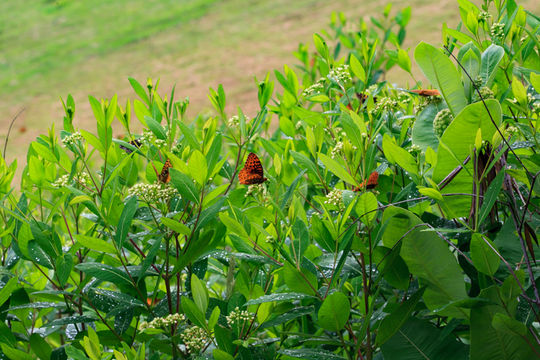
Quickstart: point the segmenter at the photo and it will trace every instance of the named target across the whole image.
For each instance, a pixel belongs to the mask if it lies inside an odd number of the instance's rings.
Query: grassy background
[[[261,78],[269,71],[296,62],[292,54],[300,42],[311,44],[312,33],[325,29],[332,11],[344,11],[348,18],[353,20],[378,16],[389,1],[345,0],[333,1],[317,0],[92,0],[0,0],[0,146],[4,142],[10,120],[22,108],[26,108],[14,126],[7,153],[7,161],[24,156],[27,146],[38,134],[45,133],[53,122],[60,126],[63,113],[59,98],[72,94],[77,104],[76,127],[95,129],[87,98],[89,94],[103,99],[118,93],[121,103],[133,96],[126,77],[133,76],[144,84],[147,77],[160,78],[162,93],[168,93],[173,84],[177,84],[177,97],[190,96],[192,114],[210,108],[207,96],[208,88],[223,84],[227,94],[228,109],[233,112],[238,105],[250,116],[258,109],[254,76]],[[459,22],[457,2],[450,0],[425,0],[403,1],[393,1],[395,10],[411,5],[413,9],[405,46],[410,48],[409,54],[420,40],[440,44],[442,21],[453,27]],[[397,70],[390,74],[390,79],[404,86],[412,81],[403,71]],[[529,10],[538,14],[540,8],[539,2],[528,0],[519,3]]]

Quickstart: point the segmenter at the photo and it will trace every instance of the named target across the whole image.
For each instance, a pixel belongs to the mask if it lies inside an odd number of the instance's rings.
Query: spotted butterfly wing
[[[259,159],[256,154],[250,153],[247,158],[246,162],[243,169],[239,173],[239,180],[240,184],[247,185],[256,184],[260,184],[268,180],[268,179],[264,177],[264,173],[262,165]]]
[[[375,188],[378,184],[378,180],[379,174],[375,171],[370,174],[370,175],[368,179],[363,181],[359,186],[354,188],[353,191],[359,191],[362,189],[371,189]]]
[[[163,167],[160,174],[158,176],[158,180],[162,183],[167,183],[169,182],[171,178],[170,175],[169,170],[172,166],[172,164],[169,159],[167,159],[163,166]]]

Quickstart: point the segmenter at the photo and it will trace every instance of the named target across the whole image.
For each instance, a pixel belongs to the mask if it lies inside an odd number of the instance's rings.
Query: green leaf
[[[35,333],[33,333],[30,337],[30,347],[34,353],[35,354],[41,359],[48,359],[51,357],[52,349],[50,345],[39,335]]]
[[[418,175],[418,167],[415,160],[411,154],[406,150],[395,144],[394,140],[386,134],[384,134],[382,144],[384,153],[388,160],[392,163],[396,163],[410,174],[414,175]]]
[[[493,180],[489,186],[484,197],[482,206],[480,210],[479,218],[478,223],[482,224],[486,217],[487,217],[496,201],[501,190],[504,179],[505,172],[503,168],[497,175]]]
[[[378,204],[376,196],[371,192],[363,192],[359,197],[355,206],[355,210],[357,215],[363,223],[369,226],[373,221],[377,215]]]
[[[479,233],[473,233],[470,245],[471,258],[477,270],[483,273],[488,275],[493,276],[498,269],[500,263],[500,259],[493,249],[497,250],[495,246],[491,240]]]
[[[353,73],[358,79],[364,83],[366,82],[366,74],[364,68],[354,54],[351,54],[350,59],[350,63],[351,69]]]
[[[192,152],[192,154],[188,163],[188,168],[190,173],[193,177],[200,185],[204,185],[206,181],[208,172],[207,166],[207,162],[205,157],[200,151],[196,150]]]
[[[468,105],[450,124],[440,139],[438,150],[437,163],[433,171],[433,181],[439,183],[457,167],[462,165],[463,161],[469,156],[474,145],[479,127],[481,130],[482,140],[491,142],[496,129],[490,119],[490,115],[498,126],[502,121],[502,111],[499,101],[489,98],[485,103],[479,102]],[[452,193],[470,193],[472,184],[473,162],[469,161],[466,165],[441,192],[445,194]],[[468,196],[453,196],[445,199],[446,204],[451,207],[456,216],[469,216],[472,197]]]
[[[424,292],[425,288],[422,288],[414,293],[408,300],[403,303],[389,315],[382,320],[377,333],[376,342],[377,346],[380,346],[392,337],[403,325],[407,320],[421,298]]]
[[[150,105],[150,101],[148,95],[145,90],[140,84],[137,80],[131,77],[128,77],[128,81],[129,81],[136,94],[143,100],[144,100],[147,105]]]
[[[412,133],[412,142],[423,150],[425,150],[429,147],[436,149],[438,146],[439,141],[433,130],[433,122],[438,112],[444,108],[443,101],[428,104],[420,113],[414,123]]]
[[[173,168],[170,169],[171,181],[172,185],[176,188],[183,198],[187,200],[199,204],[199,194],[191,178],[188,176]]]
[[[75,266],[79,270],[85,273],[89,276],[91,276],[103,281],[107,281],[116,284],[122,284],[132,286],[132,283],[128,275],[122,270],[113,267],[109,265],[100,263],[92,262],[87,262],[85,263],[81,263]]]
[[[455,257],[450,251],[446,242],[431,231],[425,231],[426,227],[418,217],[409,211],[401,208],[389,207],[384,211],[382,221],[385,226],[385,232],[383,236],[383,244],[387,247],[392,248],[398,240],[402,238],[400,254],[407,265],[410,272],[420,278],[420,283],[427,286],[424,296],[424,301],[429,310],[440,309],[451,302],[467,298],[462,274]],[[449,307],[446,313],[442,314],[459,318],[468,318],[468,311],[454,307]]]
[[[5,344],[0,344],[1,349],[3,353],[8,359],[27,360],[32,360],[33,358],[31,355],[24,351],[19,350],[15,348],[9,346]]]
[[[333,360],[344,359],[343,357],[328,351],[321,349],[313,349],[306,348],[302,349],[282,349],[277,352],[280,354],[285,355],[289,357],[302,359],[307,360]]]
[[[496,313],[493,318],[492,323],[493,328],[499,331],[523,337],[527,336],[527,327],[522,323],[512,318],[505,314],[501,313]]]
[[[504,55],[504,49],[500,46],[492,44],[482,53],[481,60],[480,75],[483,81],[483,86],[490,86],[492,81],[495,76],[497,67]]]
[[[100,252],[105,252],[111,254],[115,254],[116,252],[115,246],[103,240],[89,236],[82,235],[76,233],[75,238],[79,244],[89,249]]]
[[[160,220],[162,224],[179,234],[184,235],[188,235],[191,233],[191,229],[184,224],[180,222],[170,218],[162,217]]]
[[[315,295],[318,288],[317,280],[317,276],[311,272],[306,270],[300,271],[295,267],[289,263],[285,263],[282,269],[284,276],[285,282],[289,289],[294,292],[298,292],[303,293],[310,295]]]
[[[453,334],[437,328],[427,320],[422,320],[414,318],[410,318],[398,331],[395,335],[384,344],[381,348],[385,360],[459,360],[468,359],[468,346],[456,340]]]
[[[323,153],[319,153],[318,156],[321,161],[327,169],[337,176],[342,180],[350,184],[355,184],[356,182],[352,176],[335,160]]]
[[[329,57],[329,53],[327,44],[321,36],[317,34],[313,34],[313,38],[316,50],[320,54],[323,59],[328,59]]]
[[[439,50],[431,45],[422,42],[416,47],[414,55],[416,61],[427,78],[441,93],[452,113],[457,116],[467,104],[464,88],[459,75],[452,61]]]
[[[28,250],[30,259],[36,263],[47,268],[52,269],[54,268],[51,258],[35,240],[28,242]]]
[[[69,278],[71,272],[74,264],[73,257],[69,252],[60,256],[56,260],[56,272],[55,274],[61,286],[64,286]]]
[[[17,277],[13,277],[6,282],[0,290],[0,306],[4,304],[9,298],[13,292],[19,288],[18,281]]]
[[[188,143],[193,149],[200,150],[200,145],[192,129],[187,126],[182,122],[178,121],[177,124],[179,127]]]
[[[158,139],[162,140],[166,140],[166,134],[165,130],[161,125],[160,123],[150,116],[145,116],[144,118],[146,123],[148,127],[156,137]]]
[[[246,305],[252,305],[270,302],[279,302],[286,301],[299,300],[307,298],[313,298],[312,296],[302,293],[297,293],[292,292],[288,293],[275,293],[267,295],[264,295],[256,299],[253,299],[246,302]]]
[[[123,248],[123,243],[127,235],[132,222],[133,218],[138,206],[137,197],[133,196],[127,200],[125,204],[120,217],[116,231],[115,237],[115,241],[117,244],[119,249]]]
[[[191,279],[191,289],[194,302],[197,306],[201,313],[205,314],[208,306],[208,300],[209,296],[208,291],[205,284],[194,274],[192,274]]]
[[[323,328],[330,331],[339,331],[345,326],[350,314],[350,305],[348,297],[341,292],[336,292],[326,297],[321,306],[318,313],[318,323]]]
[[[226,352],[217,348],[214,348],[212,352],[213,358],[216,360],[234,360],[234,357]]]
[[[182,296],[181,301],[182,309],[189,320],[198,326],[202,328],[206,328],[206,320],[203,312],[201,312],[196,304],[190,299],[185,296]]]
[[[314,313],[314,306],[300,306],[302,307],[297,307],[282,314],[278,315],[267,321],[262,324],[259,328],[261,329],[271,328],[280,325],[297,318],[303,316]]]

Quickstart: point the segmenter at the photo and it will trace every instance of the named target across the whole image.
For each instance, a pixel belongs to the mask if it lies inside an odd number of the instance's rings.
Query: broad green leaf
[[[502,116],[502,111],[499,102],[493,99],[489,99],[485,101],[487,109],[482,102],[479,102],[468,105],[452,122],[445,131],[440,140],[438,151],[437,164],[434,169],[433,174],[433,181],[438,183],[451,173],[457,167],[462,165],[463,161],[470,155],[475,142],[477,132],[480,127],[483,140],[490,142],[492,139],[496,129],[490,119],[490,115],[498,126],[501,122]],[[451,193],[461,193],[470,194],[472,190],[472,184],[473,162],[469,161],[467,165],[453,179],[441,192],[444,194]],[[453,196],[445,199],[445,202],[453,209],[455,216],[469,216],[471,201],[471,196]]]
[[[200,151],[196,150],[192,152],[192,154],[188,163],[188,168],[191,175],[201,186],[205,184],[207,177],[208,171],[207,166],[207,162],[205,157]]]
[[[536,358],[535,353],[540,352],[540,346],[534,344],[535,352],[530,346],[536,342],[531,335],[522,336],[515,333],[516,329],[520,333],[519,324],[515,330],[515,323],[511,322],[507,322],[508,318],[503,317],[508,316],[507,312],[515,309],[515,305],[506,303],[504,308],[500,303],[500,289],[495,285],[481,291],[479,297],[488,299],[497,304],[471,308],[470,336],[471,342],[470,359],[481,360],[503,360],[526,359],[532,359]],[[515,298],[511,301],[515,302]]]
[[[514,319],[503,313],[498,313],[493,316],[492,324],[493,328],[500,332],[504,332],[523,337],[527,335],[527,327],[522,323]]]
[[[127,235],[132,222],[133,218],[138,206],[137,197],[133,196],[127,200],[125,204],[120,217],[116,231],[115,237],[115,241],[117,244],[119,249],[123,248],[123,243]]]
[[[504,49],[500,46],[492,44],[482,53],[481,60],[480,76],[482,77],[483,85],[490,87],[496,73],[497,67],[504,55]]]
[[[407,265],[410,272],[420,278],[420,283],[427,286],[424,295],[426,306],[431,310],[437,310],[451,302],[467,298],[462,274],[455,257],[450,251],[446,242],[431,231],[425,231],[426,227],[417,216],[405,209],[388,207],[383,214],[383,223],[386,227],[383,236],[383,244],[390,248],[402,237],[400,254]],[[464,318],[468,318],[468,311],[454,307],[450,307],[443,315]]]
[[[136,94],[143,100],[144,100],[146,104],[150,105],[150,101],[148,95],[143,87],[137,80],[132,77],[128,77],[128,81],[129,81]]]
[[[467,104],[464,88],[456,68],[450,59],[438,49],[422,41],[416,48],[414,54],[415,59],[422,71],[428,79],[441,93],[449,108],[456,117]]]
[[[116,252],[114,245],[103,240],[89,236],[79,234],[75,234],[75,238],[79,244],[87,248],[95,251],[104,252],[112,254],[115,254]]]
[[[55,274],[61,286],[64,286],[69,278],[71,272],[74,264],[73,257],[70,253],[66,253],[56,258],[56,272]]]
[[[363,192],[359,197],[355,206],[355,210],[356,214],[360,219],[363,223],[369,226],[377,216],[378,203],[375,195],[371,192]]]
[[[85,263],[81,263],[75,266],[79,270],[85,273],[90,276],[94,277],[100,280],[110,282],[114,284],[122,284],[132,286],[132,283],[129,276],[122,270],[113,267],[109,265],[100,263],[92,262],[87,262]]]
[[[318,323],[323,328],[330,331],[339,331],[345,326],[350,314],[350,305],[348,297],[341,292],[336,292],[326,297],[318,312]]]
[[[226,352],[217,348],[216,348],[212,350],[212,351],[213,358],[216,360],[234,360],[234,357]]]
[[[418,171],[416,162],[412,155],[406,150],[397,145],[386,133],[383,137],[383,149],[384,153],[388,160],[392,163],[396,163],[402,168],[412,175],[418,175]]]
[[[206,328],[206,319],[204,315],[193,301],[186,296],[182,296],[181,301],[182,309],[188,319],[196,325],[202,328]]]
[[[184,224],[180,222],[170,218],[162,217],[160,220],[162,224],[179,234],[184,235],[188,235],[191,233],[191,229]]]
[[[19,288],[18,280],[17,277],[13,277],[6,282],[0,290],[0,306],[4,304],[9,298],[13,292]]]
[[[380,325],[377,333],[376,342],[377,345],[380,346],[393,336],[402,326],[407,320],[421,298],[424,292],[424,287],[414,293],[408,300],[403,303],[389,315],[383,319]]]
[[[350,184],[355,184],[356,182],[352,176],[335,160],[323,153],[319,153],[318,156],[320,160],[328,170],[338,177],[342,180]]]
[[[32,356],[25,351],[22,351],[4,344],[0,344],[1,349],[3,353],[8,359],[27,360],[32,360],[33,358]]]
[[[307,298],[312,298],[312,296],[302,293],[294,293],[275,293],[267,295],[264,295],[256,299],[253,299],[246,302],[246,305],[252,305],[270,302],[278,302],[295,300],[299,300]]]
[[[172,185],[175,187],[184,199],[197,203],[199,202],[199,194],[191,178],[188,176],[173,168],[170,169],[171,181]]]
[[[366,74],[364,68],[354,54],[351,54],[350,59],[350,63],[351,69],[353,73],[358,79],[364,83],[366,82]]]
[[[310,295],[315,295],[318,288],[317,279],[316,275],[309,271],[305,270],[301,271],[289,263],[285,263],[282,269],[284,276],[285,282],[288,288],[294,292],[298,292],[303,293]]]
[[[295,308],[291,310],[276,316],[265,322],[261,324],[260,329],[271,328],[280,325],[297,318],[303,316],[314,313],[314,306],[300,306]]]
[[[468,346],[456,340],[454,335],[436,327],[428,321],[415,318],[410,318],[381,348],[385,360],[459,360],[468,359]]]
[[[413,127],[412,134],[412,140],[414,144],[419,146],[423,150],[427,149],[428,146],[434,149],[437,148],[439,141],[433,130],[433,122],[438,112],[444,108],[444,103],[440,101],[438,102],[428,104],[418,115]]]
[[[493,180],[489,186],[483,199],[483,203],[480,211],[478,223],[482,224],[485,219],[488,215],[492,209],[496,201],[501,190],[504,179],[505,174],[504,167],[497,175]]]
[[[207,288],[205,284],[194,274],[192,274],[191,279],[191,289],[194,302],[197,306],[201,313],[205,314],[208,306],[208,300],[209,296]]]
[[[486,237],[479,233],[473,233],[471,240],[470,246],[471,258],[477,270],[483,273],[488,275],[493,276],[498,269],[500,263],[500,259],[494,250],[496,248],[492,241]]]
[[[306,360],[344,360],[345,358],[341,356],[323,349],[315,349],[306,348],[302,349],[282,349],[277,352],[288,357],[296,358]]]

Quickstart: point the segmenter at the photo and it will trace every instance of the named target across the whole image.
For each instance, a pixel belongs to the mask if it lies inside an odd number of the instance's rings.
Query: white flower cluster
[[[324,87],[323,82],[324,84],[324,79],[319,79],[319,81],[318,81],[304,90],[302,94],[305,97],[310,96],[314,94],[322,93],[324,91]]]
[[[323,203],[336,206],[341,210],[344,205],[342,199],[342,190],[336,189],[334,189],[326,195],[326,199]]]
[[[75,132],[70,135],[63,138],[62,140],[62,144],[65,146],[71,145],[75,143],[76,142],[80,142],[84,140],[84,138],[80,132]]]
[[[143,134],[139,137],[139,141],[144,144],[153,144],[156,140],[156,136],[149,130],[145,130],[147,129],[143,130]]]
[[[147,184],[139,183],[131,187],[128,191],[128,196],[136,196],[140,199],[146,202],[150,203],[157,202],[161,201],[166,202],[168,201],[177,194],[177,190],[168,185],[159,183],[151,184]]]
[[[399,103],[397,100],[387,97],[381,97],[383,98],[379,98],[374,109],[369,112],[373,115],[375,115],[381,111],[385,110],[387,111],[391,111],[396,109],[399,107]]]
[[[490,30],[490,34],[493,42],[501,42],[504,36],[504,32],[505,24],[501,23],[493,23]]]
[[[254,314],[246,310],[241,310],[237,307],[232,311],[231,311],[229,315],[226,316],[226,320],[228,325],[231,326],[235,324],[239,324],[244,322],[245,321],[250,321],[254,318]]]
[[[267,190],[265,185],[261,183],[262,184],[255,184],[249,185],[245,195],[245,197],[247,197],[251,195],[256,196],[254,195],[261,194],[265,199],[267,196]]]
[[[479,13],[477,17],[478,21],[479,22],[483,22],[487,23],[487,22],[492,16],[488,12],[484,11],[483,11]]]
[[[334,159],[335,157],[340,155],[343,154],[343,142],[339,140],[331,151],[331,158]]]
[[[233,115],[233,116],[229,118],[227,122],[227,126],[231,128],[235,128],[238,127],[240,120],[238,115]]]
[[[197,326],[193,326],[184,330],[184,331],[180,336],[187,349],[190,353],[197,353],[204,349],[206,345],[210,339],[208,335],[205,330]]]
[[[84,186],[89,186],[91,183],[91,179],[88,173],[84,172],[82,172],[82,173],[74,175],[72,180],[70,183],[70,175],[66,174],[60,177],[52,183],[51,184],[52,187],[59,188],[64,187],[73,184],[73,183],[78,184]]]
[[[353,80],[352,79],[349,70],[349,65],[342,65],[340,66],[335,68],[331,70],[327,76],[327,78],[341,84],[346,84]]]
[[[185,321],[185,316],[182,314],[175,313],[177,314],[171,314],[163,318],[162,317],[158,317],[149,322],[143,321],[139,326],[140,330],[144,330],[148,328],[155,329],[163,328],[172,325],[176,325],[180,323]]]
[[[421,151],[421,147],[420,146],[416,144],[412,144],[408,150],[409,153],[413,153]]]
[[[518,128],[514,126],[508,126],[505,131],[506,131],[507,134],[511,136],[517,133],[518,133]]]

